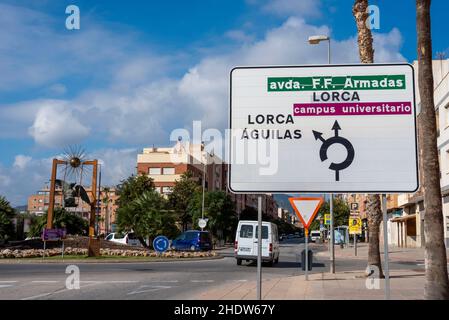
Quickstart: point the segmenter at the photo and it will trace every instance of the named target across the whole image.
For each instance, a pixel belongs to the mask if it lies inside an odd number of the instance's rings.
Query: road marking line
[[[178,280],[149,280],[144,282],[157,283],[177,283],[180,281]]]
[[[226,281],[235,282],[246,282],[249,280],[243,279],[239,280],[228,280]]]
[[[37,280],[35,281],[30,281],[33,283],[57,283],[61,281],[53,280]]]
[[[79,291],[84,288],[89,286],[91,285],[86,285],[82,287],[79,288],[81,289],[68,289],[66,288],[52,292],[46,293],[41,294],[33,296],[23,298],[20,300],[30,300],[34,299],[51,295],[61,293],[67,291],[75,291],[75,292]]]
[[[210,283],[215,281],[213,280],[190,280],[190,282],[196,283],[200,283],[204,282],[205,283]]]
[[[113,280],[109,281],[80,281],[80,283],[85,283],[100,284],[117,283],[139,283],[139,281],[128,281],[122,280],[124,281],[116,280]]]
[[[16,283],[19,281],[0,281],[0,283]]]
[[[12,285],[6,285],[0,284],[0,288],[6,288],[14,286]]]
[[[141,286],[137,289],[131,292],[127,293],[127,295],[132,295],[141,293],[152,292],[157,291],[162,289],[166,289],[173,288],[170,286],[150,286],[144,285],[142,286]],[[145,288],[150,288],[148,289],[143,289]]]

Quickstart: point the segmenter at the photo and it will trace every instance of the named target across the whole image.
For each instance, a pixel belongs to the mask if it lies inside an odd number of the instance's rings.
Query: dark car
[[[172,241],[171,248],[174,250],[182,251],[185,250],[195,251],[206,250],[212,250],[212,243],[210,233],[206,231],[189,230],[183,233]]]

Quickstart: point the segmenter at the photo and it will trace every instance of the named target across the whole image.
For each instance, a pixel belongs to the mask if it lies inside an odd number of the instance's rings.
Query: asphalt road
[[[65,272],[68,264],[43,263],[29,264],[0,264],[0,299],[24,299],[28,300],[39,299],[115,299],[119,300],[132,299],[192,299],[194,295],[227,282],[243,282],[255,280],[256,274],[256,265],[252,263],[244,263],[237,267],[232,248],[220,252],[224,259],[192,261],[128,263],[83,263],[77,264],[80,271],[80,290],[74,289],[70,290],[66,288],[66,280],[68,276]],[[297,255],[303,248],[303,239],[289,239],[281,243],[280,262],[272,267],[264,266],[263,271],[263,279],[269,279],[303,274]],[[361,270],[367,265],[365,261],[344,260],[336,261],[336,267],[338,271]],[[328,270],[328,257],[315,257],[312,273]],[[315,252],[328,250],[326,245],[311,244],[310,246]],[[411,268],[411,266],[397,263],[390,266],[396,269]]]

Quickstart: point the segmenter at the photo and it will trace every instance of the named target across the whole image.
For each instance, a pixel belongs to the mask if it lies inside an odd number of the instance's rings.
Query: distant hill
[[[19,212],[26,211],[27,209],[27,205],[22,205],[20,206],[16,206],[14,209]]]

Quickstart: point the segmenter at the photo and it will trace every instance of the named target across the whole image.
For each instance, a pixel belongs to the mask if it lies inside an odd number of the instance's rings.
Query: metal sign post
[[[334,224],[333,205],[333,195],[331,192],[330,197],[330,273],[335,273],[335,257],[334,238],[335,240],[334,233]]]
[[[261,290],[262,283],[261,285],[262,279],[262,200],[261,196],[258,196],[258,232],[257,234],[258,238],[257,242],[258,248],[257,263],[257,300],[261,300],[262,298],[261,299],[262,293],[261,295],[262,288]]]
[[[384,265],[385,287],[385,298],[386,300],[390,300],[390,289],[389,268],[389,263],[388,242],[387,220],[387,214],[386,195],[382,193],[382,204],[383,222],[384,244]]]
[[[309,265],[308,260],[308,236],[309,232],[308,228],[305,228],[305,280],[308,281],[308,269]]]
[[[356,257],[357,255],[357,234],[354,234],[354,253]]]

